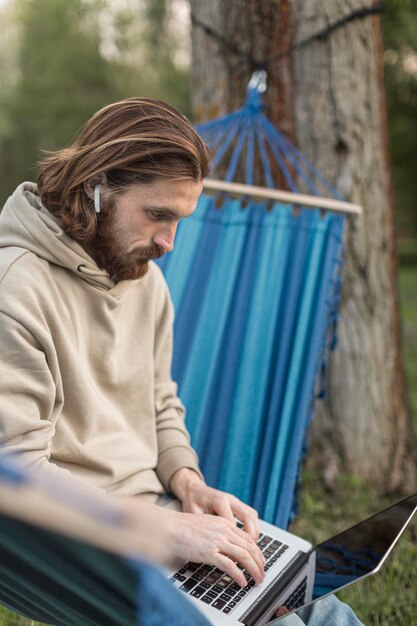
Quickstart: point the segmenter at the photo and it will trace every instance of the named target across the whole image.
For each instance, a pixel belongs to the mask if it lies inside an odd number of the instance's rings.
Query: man
[[[46,470],[50,477],[120,496],[138,496],[139,507],[154,507],[163,493],[171,493],[180,501],[182,510],[157,509],[166,518],[171,551],[184,559],[214,564],[243,586],[247,583],[236,562],[241,563],[258,583],[264,579],[264,559],[256,544],[258,529],[256,512],[236,498],[205,485],[184,424],[184,411],[170,376],[173,310],[161,271],[150,261],[173,249],[177,223],[193,213],[209,166],[207,148],[187,120],[170,106],[154,99],[132,98],[105,107],[89,119],[72,145],[51,155],[43,162],[37,184],[23,183],[8,200],[0,217],[0,410],[2,452],[17,454],[25,465]],[[235,526],[234,516],[243,521],[244,531]]]

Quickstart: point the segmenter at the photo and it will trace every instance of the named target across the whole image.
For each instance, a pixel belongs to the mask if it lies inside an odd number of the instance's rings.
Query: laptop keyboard
[[[203,565],[189,561],[170,578],[173,583],[179,582],[182,591],[227,614],[231,612],[254,586],[255,582],[242,565],[238,564],[248,582],[246,587],[242,588],[229,576],[219,569],[210,565]],[[267,535],[260,533],[257,544],[266,558],[265,571],[268,571],[288,548],[288,546]]]
[[[283,604],[283,606],[287,607],[289,610],[297,608],[302,606],[305,604],[305,600],[307,585],[307,576],[306,576]]]

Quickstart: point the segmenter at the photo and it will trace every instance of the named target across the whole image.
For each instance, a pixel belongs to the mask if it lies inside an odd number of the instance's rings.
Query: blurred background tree
[[[81,0],[70,0],[66,2],[17,0],[14,15],[18,28],[18,48],[15,59],[17,65],[15,81],[2,93],[3,129],[1,136],[1,157],[0,178],[2,193],[24,178],[33,178],[36,173],[32,169],[38,157],[40,148],[52,148],[65,144],[77,130],[83,120],[110,98],[117,97],[112,85],[110,67],[99,51],[100,38],[97,17],[99,2],[86,3]]]
[[[175,2],[159,1],[75,0],[9,0],[0,6],[3,35],[0,46],[0,198],[1,205],[20,181],[36,179],[37,170],[36,163],[42,149],[53,149],[67,144],[76,133],[84,121],[105,104],[132,95],[138,94],[165,99],[185,112],[189,112],[187,60],[177,40],[182,34],[181,28],[172,28]]]
[[[417,238],[417,177],[416,172],[417,144],[417,0],[391,0],[386,3],[382,20],[384,39],[385,82],[387,98],[391,151],[395,197],[397,230],[400,236]],[[417,257],[417,243],[415,247],[414,253]]]

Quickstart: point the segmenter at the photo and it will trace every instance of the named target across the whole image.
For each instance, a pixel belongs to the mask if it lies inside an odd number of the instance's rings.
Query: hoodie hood
[[[13,246],[27,250],[51,263],[61,266],[73,272],[79,277],[96,286],[108,290],[115,287],[115,283],[105,270],[100,269],[95,262],[82,247],[66,234],[57,220],[42,204],[35,184],[31,182],[25,182],[18,186],[13,195],[9,197],[0,215],[0,248]],[[124,281],[123,285],[127,287],[135,281]],[[118,292],[122,286],[122,283],[118,283]]]

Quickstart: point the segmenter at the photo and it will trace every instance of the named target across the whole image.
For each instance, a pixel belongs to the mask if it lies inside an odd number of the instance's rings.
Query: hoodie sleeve
[[[51,480],[57,479],[76,486],[102,493],[101,489],[94,487],[75,477],[68,471],[50,462],[50,444],[55,432],[54,418],[59,406],[56,402],[56,387],[42,347],[30,332],[20,323],[5,313],[0,311],[0,458],[11,456],[15,457],[23,467],[33,470],[41,467]]]
[[[191,468],[202,477],[198,464],[197,456],[190,444],[190,437],[184,423],[185,411],[183,406],[177,395],[177,386],[171,379],[171,368],[173,345],[173,308],[166,284],[162,278],[163,283],[162,292],[162,303],[157,320],[155,338],[155,402],[158,448],[158,462],[156,470],[158,477],[167,492],[168,491],[170,479],[177,470],[183,467]]]

